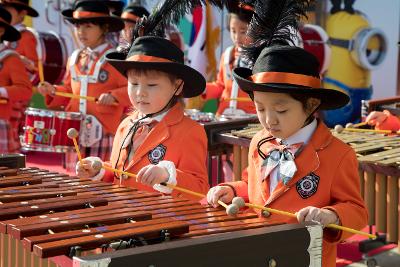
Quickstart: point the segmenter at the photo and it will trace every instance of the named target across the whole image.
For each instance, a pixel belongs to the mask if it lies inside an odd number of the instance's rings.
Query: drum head
[[[328,40],[328,35],[320,26],[308,24],[305,24],[300,30],[301,41],[304,49],[312,54],[317,58],[320,63],[320,73],[322,74],[328,69],[330,61],[330,57],[331,51],[329,45],[327,44]]]

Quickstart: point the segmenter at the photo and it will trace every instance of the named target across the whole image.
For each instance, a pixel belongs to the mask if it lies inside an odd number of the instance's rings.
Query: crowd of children
[[[261,216],[274,216],[288,223],[315,221],[325,226],[332,223],[358,229],[367,225],[367,212],[361,197],[356,156],[351,148],[333,136],[324,123],[315,116],[317,110],[334,109],[347,105],[349,98],[345,92],[321,87],[318,59],[303,49],[285,44],[285,37],[282,33],[277,40],[262,40],[259,27],[279,24],[278,15],[265,24],[265,10],[272,7],[264,7],[259,0],[254,5],[231,0],[227,7],[229,11],[228,27],[233,43],[222,55],[217,80],[208,84],[199,72],[185,64],[183,52],[170,41],[160,36],[133,36],[133,29],[141,18],[151,16],[145,8],[134,3],[122,9],[119,3],[116,12],[111,13],[109,7],[120,1],[78,0],[71,8],[62,12],[63,17],[74,26],[76,35],[83,47],[74,51],[69,58],[63,84],[38,83],[38,91],[44,95],[49,108],[57,108],[86,115],[80,132],[91,131],[92,125],[98,125],[101,135],[91,141],[81,137],[80,146],[84,160],[76,165],[77,176],[125,185],[147,191],[157,191],[179,197],[199,199],[167,187],[165,183],[178,186],[207,195],[208,204],[219,206],[219,200],[229,204],[234,196],[240,196],[252,203],[297,213],[297,220],[255,211]],[[6,1],[0,5],[0,89],[0,153],[18,151],[18,133],[13,127],[11,117],[19,102],[28,102],[32,94],[32,84],[28,75],[37,72],[38,59],[34,49],[36,41],[21,23],[26,15],[36,17],[38,13],[22,0]],[[252,138],[248,156],[249,166],[241,181],[221,184],[209,189],[207,173],[207,138],[203,127],[184,115],[184,98],[199,96],[219,99],[218,114],[233,114],[256,113],[264,129]],[[324,229],[323,266],[335,266],[336,244],[350,235],[341,231]],[[370,113],[366,121],[378,129],[400,130],[400,120],[386,111]],[[129,48],[126,52],[117,51],[107,40],[107,33],[112,33]],[[98,168],[97,162],[116,169],[136,174],[136,178]],[[300,18],[305,8],[301,1],[293,1],[294,11]],[[249,24],[255,13],[259,23]],[[73,94],[78,98],[66,98],[63,93]],[[89,101],[87,97],[93,97],[96,101]]]

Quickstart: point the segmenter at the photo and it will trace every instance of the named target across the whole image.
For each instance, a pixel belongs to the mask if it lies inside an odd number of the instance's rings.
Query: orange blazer
[[[227,100],[231,97],[232,85],[232,73],[233,63],[235,59],[235,50],[237,49],[232,49],[232,52],[230,56],[231,60],[229,66],[230,73],[226,73],[225,54],[230,51],[225,50],[221,57],[219,69],[216,81],[207,84],[206,89],[206,93],[202,96],[206,99],[219,98],[219,104],[217,114],[222,114],[225,109],[229,107],[229,100]],[[255,114],[256,112],[254,104],[252,101],[244,102],[237,102],[237,108],[242,110],[248,113]],[[238,95],[239,98],[249,98],[248,94],[239,88]]]
[[[155,125],[143,142],[138,148],[132,159],[127,165],[127,171],[136,174],[142,168],[150,164],[150,154],[152,150],[158,147],[164,147],[165,153],[162,160],[172,161],[175,165],[177,173],[177,186],[201,193],[206,194],[209,188],[206,163],[207,153],[207,139],[204,128],[199,124],[184,115],[182,104],[177,104],[172,107],[161,121]],[[115,167],[120,148],[132,124],[131,120],[137,120],[138,113],[135,112],[124,120],[120,125],[116,133],[114,140],[111,157],[111,166]],[[134,178],[129,177],[128,179],[123,179],[122,184],[126,186],[135,188],[146,191],[155,191],[153,188],[136,182]],[[103,181],[119,183],[119,179],[115,179],[113,173],[106,171]],[[116,169],[122,170],[122,165],[127,156],[127,149],[123,149]],[[199,198],[173,190],[172,195],[176,197],[182,196],[195,200],[199,200]]]
[[[237,194],[246,198],[252,203],[295,213],[302,208],[312,206],[334,210],[338,214],[341,224],[351,228],[360,229],[367,225],[367,211],[360,193],[360,187],[358,171],[358,163],[355,153],[352,148],[333,136],[324,123],[319,122],[318,126],[309,142],[295,160],[298,171],[287,185],[280,182],[270,196],[269,177],[262,182],[260,167],[263,161],[257,152],[257,143],[264,137],[270,136],[268,132],[263,130],[256,134],[252,139],[249,151],[249,158],[248,177],[244,177],[243,181],[230,183],[235,187]],[[346,232],[324,229],[323,254],[322,263],[323,267],[334,267],[336,256],[336,244],[352,235]],[[314,182],[315,192],[304,198],[301,193],[301,182],[310,175],[318,178],[317,187]],[[288,223],[297,223],[295,219],[274,214],[270,218],[276,218]],[[263,152],[268,143],[262,146]]]
[[[110,93],[118,101],[119,105],[115,106],[100,105],[94,102],[87,101],[87,114],[93,115],[103,124],[103,132],[114,135],[120,122],[125,108],[130,106],[130,102],[127,90],[127,79],[114,68],[109,63],[105,62],[100,69],[98,80],[96,83],[88,83],[87,96],[92,96],[97,98],[104,93]],[[79,112],[79,99],[74,99],[57,96],[53,97],[48,95],[46,98],[46,103],[49,108],[64,107],[66,111],[75,112]],[[80,81],[74,81],[71,76],[71,70],[67,67],[66,75],[64,78],[63,85],[56,86],[57,91],[72,93],[76,95],[80,95]],[[81,75],[80,69],[78,67],[79,57],[77,61],[73,66],[78,76]],[[90,76],[94,71],[97,61],[92,64],[89,74]],[[99,60],[105,52],[103,52],[98,59]],[[111,49],[110,45],[107,49]],[[71,66],[69,62],[67,66]],[[72,60],[70,57],[68,61]]]
[[[9,120],[11,116],[13,106],[16,101],[29,101],[32,95],[32,86],[29,80],[29,77],[24,65],[18,54],[11,52],[0,60],[0,87],[4,87],[6,89],[8,96],[8,100],[6,104],[0,104],[0,119]]]
[[[17,52],[21,55],[24,56],[30,60],[34,62],[34,66],[37,67],[38,60],[38,56],[36,48],[37,48],[37,41],[33,33],[28,30],[24,29],[22,29],[21,31],[20,29],[21,36],[20,40],[19,40],[15,42],[11,43],[11,47]]]

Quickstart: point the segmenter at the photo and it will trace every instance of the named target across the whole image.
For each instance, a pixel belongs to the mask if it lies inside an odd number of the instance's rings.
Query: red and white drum
[[[73,150],[73,141],[67,137],[67,130],[70,128],[76,128],[79,132],[82,118],[82,113],[45,110],[44,109],[28,108],[25,112],[26,117],[25,119],[24,134],[21,138],[22,148],[23,150],[32,151],[63,152]]]
[[[304,24],[300,29],[300,35],[299,46],[303,47],[307,51],[314,55],[319,60],[320,64],[320,74],[323,74],[328,68],[330,63],[331,53],[331,49],[328,43],[329,38],[327,34],[324,29],[317,25],[308,24]]]
[[[56,33],[51,31],[45,32],[38,32],[31,28],[26,28],[33,33],[36,38],[37,44],[37,53],[39,58],[43,63],[44,80],[52,84],[59,84],[62,80],[64,76],[66,68],[67,57],[68,57],[66,46],[64,40]],[[32,83],[36,85],[39,81],[39,77],[37,73],[32,79]]]

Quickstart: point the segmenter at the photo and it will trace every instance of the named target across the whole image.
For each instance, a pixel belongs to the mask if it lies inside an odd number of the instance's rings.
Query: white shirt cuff
[[[169,177],[167,183],[172,185],[176,185],[177,183],[176,176],[177,176],[175,164],[172,162],[163,160],[158,163],[158,166],[166,168],[169,174]],[[173,189],[170,188],[162,185],[160,184],[156,184],[152,186],[154,187],[153,188],[158,191],[167,194],[171,194],[173,190]]]
[[[3,87],[0,87],[0,97],[4,98],[8,98],[8,94],[7,90]]]

